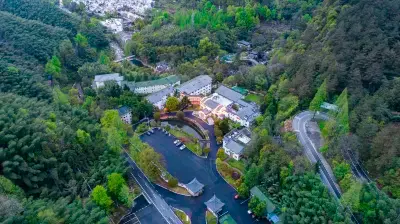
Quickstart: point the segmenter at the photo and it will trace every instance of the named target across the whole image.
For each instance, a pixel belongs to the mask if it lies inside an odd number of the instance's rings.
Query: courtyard
[[[196,155],[187,149],[181,150],[173,143],[176,139],[175,137],[166,135],[160,130],[155,129],[154,134],[141,136],[142,141],[146,142],[164,157],[166,166],[168,172],[179,180],[180,183],[186,184],[195,178],[200,182],[205,185],[203,193],[197,197],[192,197],[179,195],[160,187],[156,187],[157,190],[163,197],[169,205],[180,209],[184,211],[191,217],[192,223],[197,224],[201,224],[205,223],[205,217],[206,207],[204,203],[215,195],[225,204],[220,214],[229,213],[237,223],[251,223],[255,222],[247,212],[248,208],[247,203],[242,200],[235,200],[234,197],[237,193],[219,174],[216,169],[215,161],[217,150],[219,146],[216,144],[213,127],[194,117],[187,111],[184,116],[197,120],[200,125],[209,132],[211,152],[207,158],[203,158]]]

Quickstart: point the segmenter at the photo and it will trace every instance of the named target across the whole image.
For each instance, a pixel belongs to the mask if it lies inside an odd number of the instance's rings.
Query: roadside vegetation
[[[207,210],[206,213],[206,220],[207,224],[217,224],[217,217],[215,217],[212,213]]]
[[[223,161],[221,161],[218,157],[216,160],[216,166],[218,171],[225,180],[226,181],[233,187],[237,190],[237,189],[241,184],[243,180],[242,179],[242,174],[237,170],[233,168],[227,163]]]
[[[169,129],[169,132],[177,138],[181,140],[186,146],[187,148],[195,154],[199,156],[202,156],[203,154],[203,150],[200,145],[199,141],[197,138],[190,134],[185,132],[177,127],[176,127]]]
[[[191,222],[190,218],[189,217],[186,213],[181,210],[177,209],[174,209],[174,212],[183,223],[184,224],[190,224]]]

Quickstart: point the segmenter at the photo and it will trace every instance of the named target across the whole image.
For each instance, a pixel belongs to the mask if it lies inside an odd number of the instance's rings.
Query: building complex
[[[202,109],[199,113],[200,118],[205,119],[210,116],[215,116],[221,119],[226,117],[232,120],[241,124],[242,126],[249,127],[256,117],[260,115],[259,111],[259,107],[255,103],[251,103],[244,101],[244,95],[241,94],[223,85],[221,85],[213,94],[208,97],[203,98],[200,103]]]
[[[112,73],[114,74],[108,74],[96,75],[93,82],[92,87],[95,89],[97,89],[105,86],[105,83],[108,81],[115,81],[120,87],[121,85],[121,83],[124,79],[124,77],[117,73]]]

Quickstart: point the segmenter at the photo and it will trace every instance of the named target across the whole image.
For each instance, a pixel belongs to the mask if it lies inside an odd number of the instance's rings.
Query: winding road
[[[191,197],[179,195],[164,189],[156,185],[151,184],[144,175],[137,167],[135,163],[125,154],[130,164],[134,170],[131,174],[139,184],[145,194],[152,202],[168,223],[180,223],[175,220],[175,215],[171,214],[171,206],[178,208],[186,212],[191,218],[192,223],[197,224],[201,224],[205,223],[205,215],[206,207],[203,203],[208,200],[215,194],[225,205],[223,209],[223,213],[228,212],[238,224],[249,224],[257,222],[247,214],[248,207],[246,203],[241,200],[235,200],[234,197],[237,193],[217,172],[215,164],[216,154],[219,147],[216,142],[213,126],[209,125],[192,115],[191,112],[185,112],[186,117],[196,120],[203,128],[207,130],[210,138],[210,152],[208,158],[201,158],[196,156],[188,150],[179,151],[173,143],[172,136],[167,136],[160,131],[156,131],[151,136],[143,135],[142,140],[148,143],[157,151],[161,153],[166,161],[167,169],[172,175],[178,178],[180,182],[187,183],[195,177],[205,185],[204,193],[197,197]],[[260,221],[259,223],[266,223]]]

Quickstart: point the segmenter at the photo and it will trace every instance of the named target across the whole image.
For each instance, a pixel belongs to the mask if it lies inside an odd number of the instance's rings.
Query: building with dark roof
[[[132,115],[131,110],[130,108],[126,106],[121,106],[123,107],[118,108],[118,110],[117,110],[122,121],[127,124],[131,124],[132,122]]]
[[[251,138],[251,131],[247,128],[243,128],[241,129],[234,129],[224,136],[223,141],[223,147],[225,154],[235,159],[236,160],[240,160],[243,154],[245,147],[250,144]]]
[[[199,181],[195,178],[187,184],[185,184],[185,187],[192,196],[198,196],[203,192],[204,186],[203,184],[199,182]]]
[[[211,88],[212,80],[210,76],[206,75],[200,75],[184,83],[177,88],[177,89],[181,94],[186,95],[206,95],[211,93]]]
[[[146,98],[149,102],[150,103],[157,107],[161,110],[164,108],[166,102],[168,97],[173,95],[175,91],[175,89],[173,86],[169,86],[159,91],[153,93],[147,96],[146,97]]]
[[[251,43],[248,42],[243,40],[241,40],[237,42],[237,46],[240,48],[247,49],[247,50],[251,49]]]
[[[207,210],[209,211],[217,217],[218,217],[218,214],[222,209],[224,205],[224,203],[214,195],[213,197],[206,202],[205,203],[206,207],[207,205]]]

